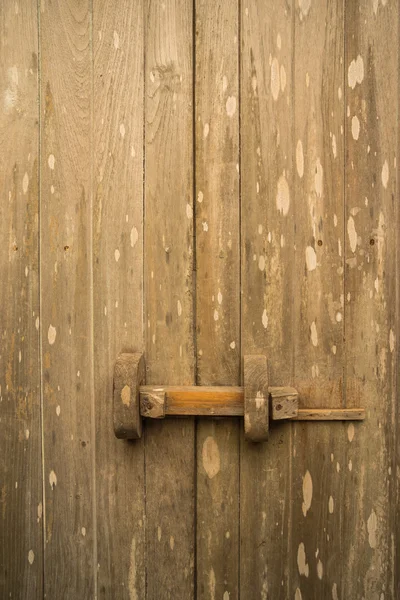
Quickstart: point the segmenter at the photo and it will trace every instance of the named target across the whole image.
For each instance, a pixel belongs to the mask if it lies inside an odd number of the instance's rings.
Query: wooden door
[[[398,386],[399,287],[398,283],[399,5],[395,0],[134,0],[3,0],[0,4],[0,241],[1,294],[0,333],[0,597],[29,599],[246,600],[388,600],[400,598]],[[267,443],[251,444],[244,440],[242,418],[147,420],[142,438],[134,443],[115,439],[112,427],[112,372],[120,351],[144,351],[147,384],[240,385],[243,376],[242,359],[245,354],[268,354],[270,383],[297,387],[302,407],[366,407],[364,423],[287,423],[273,428]]]

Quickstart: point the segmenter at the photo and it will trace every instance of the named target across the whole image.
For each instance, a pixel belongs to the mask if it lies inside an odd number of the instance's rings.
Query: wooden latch
[[[114,371],[114,431],[117,438],[138,439],[142,434],[142,417],[159,419],[168,416],[244,416],[245,438],[251,442],[267,441],[270,421],[288,420],[316,420],[320,421],[335,420],[364,420],[365,412],[363,408],[317,409],[298,408],[298,391],[292,387],[270,387],[268,381],[267,357],[261,355],[244,357],[244,386],[145,386],[145,361],[142,353],[123,353],[118,356]]]

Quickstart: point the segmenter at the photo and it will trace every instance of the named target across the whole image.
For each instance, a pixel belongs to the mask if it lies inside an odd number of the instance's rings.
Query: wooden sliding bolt
[[[132,353],[125,353],[118,356],[114,371],[114,431],[117,438],[136,439],[142,436],[142,417],[159,419],[168,416],[203,416],[207,417],[244,416],[245,439],[256,442],[267,440],[270,421],[286,420],[362,420],[365,416],[363,408],[343,409],[314,409],[298,408],[298,391],[292,387],[269,387],[266,356],[244,356],[244,386],[154,386],[144,385],[145,373],[145,362],[142,354]]]

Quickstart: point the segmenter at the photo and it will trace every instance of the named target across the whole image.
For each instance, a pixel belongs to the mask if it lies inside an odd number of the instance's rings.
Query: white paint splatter
[[[59,404],[58,406],[57,404],[56,411],[56,415],[59,416],[60,416],[61,409]]]
[[[355,228],[355,224],[354,220],[352,216],[350,216],[347,223],[347,230],[349,238],[350,244],[351,249],[353,253],[355,253],[357,245],[357,233]]]
[[[274,100],[277,101],[279,95],[280,87],[280,73],[279,64],[277,58],[275,57],[272,62],[271,67],[271,89],[272,95]]]
[[[191,204],[187,203],[186,208],[186,215],[188,219],[192,219],[193,217],[193,208]]]
[[[48,329],[48,341],[50,345],[53,345],[55,343],[56,335],[56,328],[50,324],[49,328]]]
[[[351,61],[348,70],[348,84],[353,90],[358,82],[359,85],[363,81],[364,75],[364,65],[362,57],[358,54],[357,59]]]
[[[233,96],[229,96],[226,102],[226,112],[228,116],[228,117],[232,118],[236,111],[236,97]]]
[[[323,168],[322,166],[319,158],[318,157],[316,161],[315,172],[315,176],[314,180],[315,184],[315,190],[317,194],[318,197],[322,197],[323,185]]]
[[[318,344],[318,335],[315,321],[313,321],[311,325],[310,331],[311,333],[311,338],[312,344],[316,347]]]
[[[138,231],[136,227],[134,226],[133,226],[130,233],[130,239],[131,247],[133,248],[136,244],[138,240]]]
[[[339,600],[338,595],[337,588],[337,584],[335,583],[333,583],[332,590],[332,600]]]
[[[233,349],[235,349],[236,345],[235,341],[232,341],[230,344],[230,348]]]
[[[305,254],[306,254],[306,263],[308,271],[312,271],[316,269],[317,263],[317,259],[315,251],[313,247],[309,246],[307,246]]]
[[[302,16],[306,17],[307,16],[311,6],[311,0],[298,0],[298,3],[301,10]]]
[[[382,168],[381,177],[382,183],[384,188],[386,189],[388,184],[389,176],[389,166],[387,160],[385,160],[385,161]]]
[[[265,270],[265,257],[262,255],[261,254],[259,258],[258,265],[260,270],[263,271]]]
[[[322,580],[323,576],[323,565],[320,559],[319,558],[317,565],[317,574],[319,579]]]
[[[336,137],[334,133],[332,136],[332,150],[334,158],[338,157],[337,156],[337,146]]]
[[[84,527],[81,528],[81,533],[84,538],[86,535],[86,528]]]
[[[302,178],[304,174],[304,158],[302,141],[298,140],[296,148],[296,161],[297,171],[300,178]]]
[[[29,550],[28,555],[28,561],[30,565],[32,565],[34,561],[35,557],[33,550]]]
[[[354,438],[355,432],[354,424],[352,423],[350,423],[348,427],[348,439],[350,443],[352,442]]]
[[[29,183],[29,177],[27,172],[25,172],[22,183],[23,193],[26,194],[28,189]]]
[[[209,124],[207,123],[205,123],[203,130],[203,138],[206,139],[208,137],[209,133]]]
[[[221,306],[222,302],[223,297],[221,292],[219,290],[218,292],[217,298],[218,304],[220,304]]]
[[[299,588],[296,588],[294,599],[295,600],[302,600],[302,596],[301,591]]]
[[[208,223],[205,221],[202,222],[203,231],[208,232]]]
[[[169,544],[172,551],[174,549],[175,541],[174,536],[170,536]]]
[[[395,348],[395,337],[394,333],[392,329],[390,329],[389,336],[389,344],[390,350],[393,354],[393,352]]]
[[[368,538],[369,544],[371,548],[375,549],[377,546],[377,516],[373,508],[367,522]]]
[[[283,93],[285,89],[287,80],[286,75],[286,71],[284,66],[282,65],[281,64],[280,71],[280,78],[281,92]]]
[[[123,123],[121,123],[119,129],[121,137],[123,138],[125,137],[125,133],[126,133],[125,127]]]
[[[329,497],[328,505],[328,509],[330,514],[332,514],[334,511],[334,501],[332,496]]]
[[[201,191],[199,191],[197,199],[198,202],[201,203],[203,202],[203,192]]]
[[[55,164],[55,158],[53,154],[50,154],[48,158],[48,164],[50,169],[53,170],[54,170]]]
[[[307,470],[303,479],[302,492],[303,490],[303,502],[302,507],[303,515],[306,516],[308,511],[311,507],[313,491],[313,487],[311,475],[309,471]]]
[[[116,249],[114,253],[115,261],[118,262],[120,257],[120,253],[118,249]]]
[[[276,204],[278,211],[285,216],[289,213],[290,200],[290,195],[288,183],[286,179],[285,174],[282,174],[279,178],[277,185]]]
[[[182,314],[182,305],[179,299],[177,302],[177,310],[178,316],[181,316]]]
[[[55,470],[51,470],[49,477],[49,481],[52,491],[57,484],[57,477],[54,471]]]
[[[357,141],[359,139],[360,129],[360,122],[357,116],[355,114],[352,119],[352,125],[351,127],[353,139]]]
[[[309,575],[309,566],[306,561],[305,547],[303,542],[302,541],[299,545],[297,555],[297,562],[299,573],[300,575],[304,575],[306,577],[310,576]]]
[[[204,469],[210,479],[212,479],[219,473],[221,464],[220,463],[220,454],[218,446],[215,440],[212,436],[208,436],[205,440],[203,444],[202,451],[202,461]]]
[[[262,314],[262,323],[264,328],[267,329],[268,323],[268,318],[267,313],[265,308]]]
[[[219,320],[219,314],[217,309],[215,309],[214,312],[214,320],[217,321]]]

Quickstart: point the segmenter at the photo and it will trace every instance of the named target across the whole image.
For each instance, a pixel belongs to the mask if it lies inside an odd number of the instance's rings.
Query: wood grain
[[[39,312],[38,198],[38,43],[36,2],[30,1],[20,3],[7,0],[0,3],[0,91],[0,241],[1,245],[0,262],[1,283],[0,290],[0,556],[0,598],[43,598],[43,583],[42,488],[40,400]]]
[[[343,408],[344,328],[344,232],[343,228],[344,146],[343,138],[344,102],[343,32],[344,28],[343,2],[323,0],[317,4],[298,3],[295,16],[294,130],[293,153],[296,164],[295,184],[296,204],[294,307],[295,311],[295,386],[299,393],[299,407],[316,408]],[[291,595],[301,594],[303,598],[320,598],[331,594],[341,580],[342,519],[341,502],[342,495],[341,472],[344,468],[343,445],[344,426],[325,423],[309,423],[294,426],[292,482],[292,574]],[[330,384],[330,394],[325,383]]]
[[[195,206],[196,228],[196,305],[197,383],[203,385],[236,385],[240,383],[240,235],[239,184],[239,32],[238,2],[205,0],[195,2],[195,24],[196,28],[195,49]],[[239,511],[239,433],[243,425],[242,420],[226,419],[221,422],[199,419],[197,427],[197,599],[227,596],[232,600],[238,599],[239,553],[238,527]]]
[[[92,213],[91,158],[92,78],[90,36],[90,1],[57,1],[41,5],[40,25],[41,87],[41,140],[40,144],[41,202],[40,226],[43,411],[45,554],[45,597],[88,598],[96,595],[95,574],[97,567],[95,548],[96,530],[94,519],[94,425],[92,307],[92,250],[91,235]]]
[[[346,243],[346,287],[348,298],[346,305],[346,392],[349,407],[354,396],[354,380],[359,381],[368,419],[361,426],[347,426],[345,436],[346,458],[344,481],[344,509],[346,513],[346,535],[344,539],[342,595],[398,597],[399,592],[394,579],[395,566],[400,560],[395,555],[395,545],[398,540],[398,524],[395,519],[395,482],[396,478],[394,448],[395,424],[398,419],[398,392],[396,379],[399,370],[398,359],[398,283],[395,258],[398,245],[398,171],[399,7],[398,3],[371,3],[363,1],[356,6],[346,2],[346,29],[345,81],[347,114],[346,121],[346,175],[345,218],[347,234]]]
[[[293,360],[293,271],[294,267],[293,228],[293,208],[295,197],[292,182],[293,173],[292,156],[292,62],[293,58],[292,35],[292,2],[271,0],[254,0],[241,3],[241,207],[241,272],[242,294],[241,320],[242,354],[263,354],[269,357],[269,380],[271,385],[288,385],[292,382]],[[288,528],[290,511],[291,425],[271,429],[268,444],[249,444],[242,441],[240,452],[240,553],[240,596],[249,600],[270,597],[277,600],[290,598],[288,565],[291,548]]]
[[[268,369],[266,357],[262,355],[254,356],[244,355],[243,360],[244,398],[244,420],[245,440],[252,442],[268,441],[269,421],[269,401],[268,378]]]
[[[93,82],[94,104],[93,127],[93,177],[94,193],[93,216],[93,263],[94,359],[96,414],[97,531],[98,597],[102,599],[121,598],[120,600],[145,597],[145,552],[144,441],[126,442],[115,438],[110,421],[112,410],[113,388],[112,376],[117,355],[121,352],[143,351],[143,212],[144,74],[144,9],[142,0],[115,2],[111,0],[93,0],[93,53],[94,63]]]
[[[148,383],[179,381],[183,385],[194,384],[193,299],[194,288],[193,267],[193,151],[192,144],[193,122],[193,67],[192,63],[193,37],[193,6],[183,0],[167,0],[163,3],[147,0],[145,11],[145,229],[144,246],[146,359]],[[147,599],[154,600],[183,597],[189,600],[194,596],[195,517],[194,512],[194,422],[174,419],[145,422],[146,453]]]

